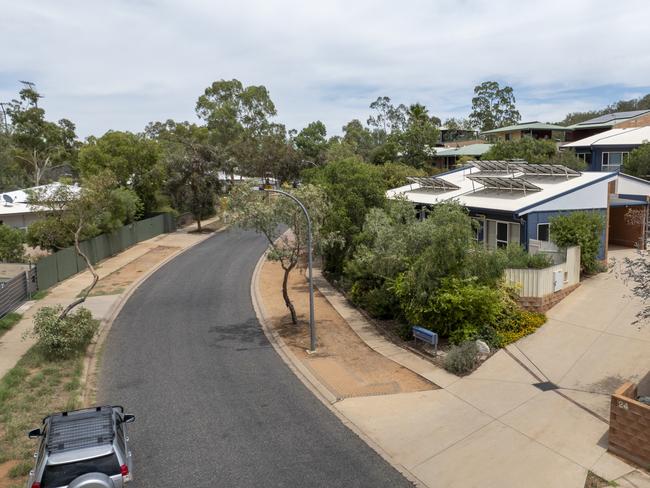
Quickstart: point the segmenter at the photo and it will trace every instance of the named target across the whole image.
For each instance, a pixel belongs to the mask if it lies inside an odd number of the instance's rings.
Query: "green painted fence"
[[[169,214],[161,214],[154,217],[136,222],[122,227],[110,234],[103,234],[80,243],[81,250],[89,257],[92,264],[119,253],[125,249],[137,243],[151,238],[163,233],[173,232],[175,228],[175,218]],[[36,264],[38,289],[44,290],[65,279],[85,269],[86,265],[83,259],[77,255],[73,247],[69,247],[52,254],[39,260]]]

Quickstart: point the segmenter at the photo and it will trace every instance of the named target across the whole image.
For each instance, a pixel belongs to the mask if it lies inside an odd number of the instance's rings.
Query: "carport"
[[[639,246],[645,250],[646,245],[646,235],[648,224],[648,202],[634,199],[617,197],[611,197],[609,204],[609,215],[608,244],[627,247],[635,247]]]

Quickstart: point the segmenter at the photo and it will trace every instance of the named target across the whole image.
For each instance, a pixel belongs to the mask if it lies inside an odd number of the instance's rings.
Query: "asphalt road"
[[[134,455],[134,488],[255,487],[402,487],[413,486],[347,428],[309,392],[287,367],[266,339],[255,316],[250,297],[250,281],[255,264],[265,248],[265,241],[253,232],[229,231],[218,234],[173,260],[155,273],[133,294],[115,321],[106,342],[99,381],[99,399],[101,403],[121,404],[138,418],[130,427],[131,448]]]

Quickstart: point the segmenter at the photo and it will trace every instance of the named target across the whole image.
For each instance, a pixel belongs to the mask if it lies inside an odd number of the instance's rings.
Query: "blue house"
[[[650,126],[628,128],[616,128],[570,143],[564,144],[560,149],[573,149],[578,157],[583,158],[588,165],[589,171],[617,171],[624,167],[624,163],[630,152],[644,143],[650,142]]]
[[[471,216],[479,222],[476,240],[489,248],[505,247],[511,244],[520,245],[529,250],[551,245],[550,234],[551,218],[557,215],[580,210],[599,212],[607,223],[601,238],[600,259],[606,259],[609,242],[621,245],[625,242],[639,241],[644,237],[650,193],[650,183],[627,177],[618,195],[618,180],[624,177],[616,172],[578,172],[560,165],[530,164],[524,161],[474,161],[470,165],[431,177],[411,178],[409,184],[388,191],[387,196],[392,199],[402,197],[412,202],[423,218],[428,208],[445,201],[456,201],[467,208]],[[617,222],[622,219],[627,208],[633,206],[643,212],[646,220],[632,229],[624,222],[615,226],[610,225],[610,216],[613,205],[622,210],[615,211]]]

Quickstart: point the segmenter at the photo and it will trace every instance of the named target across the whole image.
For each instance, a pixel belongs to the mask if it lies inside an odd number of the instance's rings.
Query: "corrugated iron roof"
[[[536,121],[532,122],[512,125],[495,129],[482,132],[481,134],[495,134],[499,133],[516,131],[537,130],[548,130],[565,131],[569,129],[567,127],[554,124],[543,123]]]

